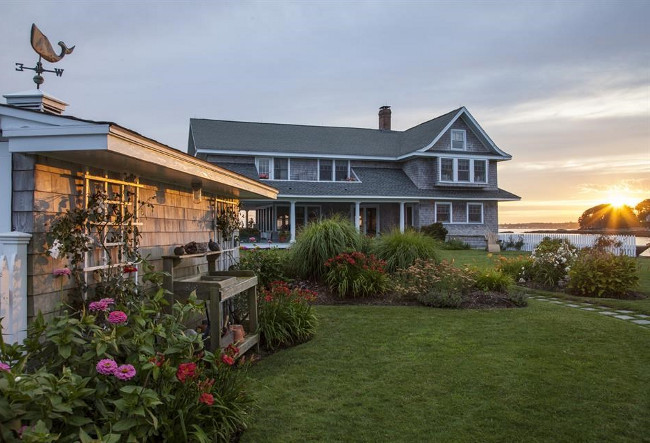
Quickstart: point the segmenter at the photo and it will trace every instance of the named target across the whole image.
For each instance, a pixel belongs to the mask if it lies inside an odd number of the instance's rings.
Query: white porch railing
[[[21,342],[26,338],[27,318],[27,246],[31,238],[30,234],[19,232],[0,233],[0,318],[2,318],[2,332],[3,340],[7,343],[14,343]]]
[[[516,242],[521,239],[524,243],[521,249],[523,251],[533,251],[536,246],[546,237],[553,239],[566,239],[573,245],[579,248],[591,247],[600,236],[596,234],[572,234],[550,233],[525,233],[521,234],[511,233],[499,233],[498,236],[503,245],[512,240]],[[608,237],[623,244],[618,248],[612,248],[614,253],[627,255],[632,257],[636,257],[636,239],[634,235],[613,235]]]

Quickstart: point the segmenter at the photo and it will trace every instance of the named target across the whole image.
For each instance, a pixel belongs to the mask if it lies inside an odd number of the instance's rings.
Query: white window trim
[[[272,180],[273,178],[274,165],[273,164],[273,157],[256,157],[255,160],[255,164],[259,179],[260,170],[259,166],[260,160],[269,160],[269,168],[268,177],[269,178],[265,179],[260,178],[262,180]]]
[[[466,205],[466,223],[469,224],[475,224],[479,225],[480,224],[484,224],[484,206],[482,202],[468,202]],[[480,222],[470,222],[469,217],[469,209],[470,205],[477,205],[481,207],[481,218]]]
[[[434,209],[434,216],[435,222],[439,222],[445,224],[452,224],[453,222],[453,206],[451,202],[435,202]],[[437,209],[439,205],[441,205],[439,206],[445,205],[449,207],[449,221],[438,221],[438,214]]]
[[[457,151],[464,150],[462,151],[467,150],[467,142],[466,131],[462,129],[451,129],[450,132],[450,149],[453,150],[459,150]],[[454,135],[456,133],[462,133],[463,137],[463,147],[461,148],[455,148],[453,147]]]
[[[470,181],[464,181],[458,180],[458,162],[459,158],[451,158],[453,163],[453,180],[442,180],[442,159],[448,159],[451,157],[439,157],[438,166],[438,172],[439,182],[444,183],[458,183],[462,184],[469,183],[484,184],[488,184],[489,176],[489,161],[486,159],[475,159],[471,158],[469,159],[463,158],[463,160],[469,160],[470,163],[469,168]],[[485,181],[475,181],[474,172],[474,165],[475,161],[485,162]]]

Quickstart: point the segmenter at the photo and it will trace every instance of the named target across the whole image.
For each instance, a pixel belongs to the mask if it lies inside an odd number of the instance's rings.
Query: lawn
[[[592,313],[532,300],[528,308],[501,310],[441,310],[422,307],[316,306],[320,322],[316,336],[311,342],[268,356],[251,369],[252,389],[258,403],[250,429],[243,434],[242,442],[344,441],[640,441],[647,438],[650,422],[650,329]]]

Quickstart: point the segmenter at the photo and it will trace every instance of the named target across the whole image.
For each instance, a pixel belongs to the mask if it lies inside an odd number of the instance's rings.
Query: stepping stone
[[[567,304],[567,306],[576,308],[579,307],[580,307],[580,305],[574,304]]]
[[[590,307],[586,308],[582,308],[582,310],[589,311],[597,311],[597,309]]]
[[[642,319],[643,320],[632,320],[632,322],[641,325],[650,325],[650,320],[646,320]]]
[[[637,314],[637,318],[638,317],[643,319],[650,318],[650,316],[643,314]]]
[[[636,318],[631,316],[625,315],[615,315],[614,318],[617,318],[623,320],[633,320]]]
[[[548,299],[544,298],[539,298],[538,301],[542,301],[545,302],[549,301]]]
[[[565,304],[561,301],[557,300],[552,300],[551,303],[560,304]]]
[[[635,311],[625,310],[619,310],[616,312],[623,314],[633,314],[634,312]]]
[[[617,313],[616,312],[606,311],[600,311],[599,314],[606,315],[617,315]]]

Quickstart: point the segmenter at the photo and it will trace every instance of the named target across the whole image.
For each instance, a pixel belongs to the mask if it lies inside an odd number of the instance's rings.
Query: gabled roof
[[[190,119],[190,144],[194,151],[201,154],[276,155],[290,155],[310,157],[328,156],[348,158],[363,158],[387,160],[399,160],[412,156],[423,155],[442,137],[455,121],[462,117],[489,151],[488,155],[492,155],[498,158],[507,159],[512,158],[496,146],[465,108],[461,107],[404,131],[397,131],[342,127],[314,126],[201,119]]]

